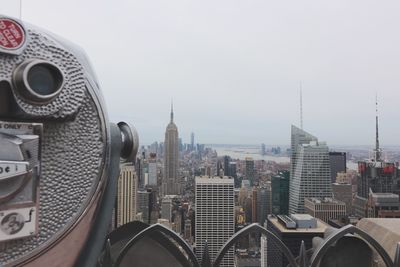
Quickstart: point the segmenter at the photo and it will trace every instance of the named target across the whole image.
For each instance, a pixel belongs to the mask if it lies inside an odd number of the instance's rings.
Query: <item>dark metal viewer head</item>
[[[83,51],[69,42],[35,27],[9,17],[0,16],[0,265],[49,266],[94,265],[105,238],[111,215],[120,162],[134,161],[138,146],[138,136],[134,128],[125,123],[113,124],[109,122],[106,109],[96,77]]]

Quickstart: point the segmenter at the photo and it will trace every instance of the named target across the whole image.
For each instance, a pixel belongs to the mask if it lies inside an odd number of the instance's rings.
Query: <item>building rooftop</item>
[[[399,205],[399,195],[391,193],[370,193],[370,196],[374,202],[379,203],[391,203]]]
[[[392,193],[371,193],[372,197],[387,198],[395,198],[399,199],[399,195]]]
[[[300,234],[307,233],[325,233],[325,231],[329,226],[317,218],[317,227],[315,228],[304,228],[288,229],[280,223],[279,223],[277,218],[272,216],[267,217],[270,221],[280,232],[285,233],[296,233]],[[301,220],[313,219],[314,217],[311,216],[307,214],[294,214],[290,216],[296,216]]]
[[[324,203],[329,204],[342,204],[342,203],[344,204],[345,203],[341,201],[336,199],[330,198],[317,198],[314,197],[310,198],[305,198],[315,204],[320,204]]]
[[[277,215],[278,222],[281,222],[279,223],[284,224],[287,229],[296,229],[297,227],[296,223],[293,219],[286,215]]]
[[[310,220],[314,218],[314,217],[308,214],[291,214],[290,217],[295,220]]]
[[[350,183],[342,182],[336,182],[331,184],[334,184],[332,185],[341,186],[350,186],[348,185],[352,186],[351,185]]]
[[[176,195],[166,195],[162,198],[165,199],[172,199],[177,198],[180,196]]]
[[[227,176],[220,177],[218,176],[214,177],[208,176],[197,176],[195,179],[196,184],[211,184],[209,183],[218,184],[233,184],[234,182],[235,181],[231,178]]]

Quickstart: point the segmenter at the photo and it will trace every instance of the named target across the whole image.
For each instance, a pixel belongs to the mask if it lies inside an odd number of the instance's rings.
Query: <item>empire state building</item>
[[[165,134],[165,140],[164,144],[165,148],[164,155],[164,176],[162,186],[162,193],[165,195],[179,195],[181,187],[180,181],[178,177],[179,157],[179,151],[178,130],[176,125],[173,120],[174,118],[173,107],[171,103],[171,117],[170,122],[167,126]]]

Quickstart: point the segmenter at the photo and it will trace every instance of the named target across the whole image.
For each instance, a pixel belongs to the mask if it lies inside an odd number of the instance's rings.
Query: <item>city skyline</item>
[[[115,4],[103,1],[70,2],[66,5],[57,5],[47,0],[23,1],[22,19],[48,29],[82,46],[88,54],[96,69],[112,120],[125,120],[136,125],[143,144],[162,139],[167,104],[164,99],[174,98],[176,105],[176,123],[181,125],[180,134],[187,143],[193,130],[199,143],[242,143],[244,138],[254,143],[287,144],[291,124],[299,125],[299,82],[303,84],[304,129],[315,134],[332,145],[370,145],[374,138],[374,98],[377,91],[380,104],[382,146],[399,144],[396,138],[400,133],[400,125],[393,123],[398,117],[397,100],[400,96],[400,80],[397,75],[400,59],[400,37],[394,34],[400,21],[398,14],[400,3],[388,0],[384,5],[370,1],[335,1],[327,5],[311,1],[284,3],[255,2],[238,4],[225,1],[203,1],[199,3],[131,1]],[[0,0],[3,15],[19,17],[19,1]],[[90,12],[93,6],[97,6],[96,13]]]
[[[357,116],[363,109],[355,104],[361,101],[366,107],[369,101],[352,97],[353,92],[318,95],[314,93],[307,108],[315,110],[312,117],[303,116],[304,82],[299,83],[298,93],[252,91],[252,86],[261,84],[255,72],[254,81],[246,80],[246,74],[259,69],[254,66],[227,79],[225,85],[242,80],[222,96],[211,84],[198,95],[190,89],[178,97],[177,121],[170,90],[157,94],[144,88],[138,92],[119,91],[133,77],[146,78],[130,68],[141,61],[129,63],[130,53],[126,54],[120,62],[123,70],[113,85],[116,89],[110,99],[102,87],[83,50],[64,39],[17,19],[0,15],[0,196],[0,266],[119,266],[162,266],[243,267],[250,266],[295,267],[358,266],[363,267],[400,266],[400,146],[388,147],[381,142],[387,129],[393,136],[397,120],[382,121],[381,111],[390,107],[376,95],[370,120]],[[217,10],[201,10],[209,3],[191,3],[183,2],[159,3],[155,0],[148,11],[153,17],[165,13],[156,7],[179,7],[182,12],[175,14],[184,22],[187,8],[201,8],[195,12],[210,11],[204,23],[216,27],[204,33],[208,36],[222,25],[212,19],[215,14],[228,15],[237,7],[239,16],[222,30],[248,25],[248,20],[267,19],[272,22],[273,18],[250,16],[249,8],[258,14],[254,4],[275,9],[276,4],[242,2],[210,5]],[[121,47],[110,52],[117,59],[124,46],[115,40],[128,37],[119,34],[121,22],[129,19],[119,14],[103,29],[98,47],[109,47],[110,42]],[[164,107],[171,98],[169,110],[163,110],[162,123],[153,120],[154,132],[141,138],[135,128],[150,129],[141,124]],[[129,20],[154,26],[157,31],[144,33],[150,37],[157,36],[170,26],[169,22],[154,25],[150,16],[148,21],[136,18],[134,9]],[[123,7],[141,7],[138,0],[120,2],[108,11],[99,8],[98,15],[114,14]],[[228,75],[232,69],[217,69],[223,66],[237,70],[235,64],[218,63],[219,55],[216,64],[210,65],[204,73],[205,82],[209,79],[207,70],[219,70],[222,77]],[[361,140],[358,130],[365,136],[372,130],[373,140],[367,149],[355,146],[355,137]],[[206,145],[207,137],[227,143],[235,141],[257,143],[253,145]],[[182,81],[171,75],[169,84],[161,79],[156,70],[150,83],[168,86]],[[115,110],[124,111],[127,116],[135,116],[138,107],[142,121],[131,123],[119,113],[115,122]],[[269,145],[276,139],[258,140],[267,133],[291,145]],[[77,19],[67,26],[72,27],[79,21],[79,14],[87,8],[86,4],[74,8]],[[331,146],[330,141],[345,138],[352,146]],[[182,79],[196,85],[197,80],[186,72],[179,74]],[[150,48],[163,47],[170,36],[160,42],[146,42]],[[320,117],[319,131],[306,123],[310,117],[312,122]],[[256,50],[238,53],[240,58],[258,55]],[[158,128],[165,129],[164,140],[154,139]],[[198,37],[199,25],[188,17],[193,23],[192,37]],[[286,123],[293,112],[297,114],[298,123]],[[324,14],[324,6],[307,5],[306,0],[304,8],[316,8]],[[129,23],[128,36],[135,32],[138,25]],[[180,122],[191,130],[181,135]],[[117,68],[108,64],[109,79]],[[282,11],[296,17],[292,6]],[[318,19],[322,30],[327,19],[323,16]],[[279,25],[279,37],[285,25],[285,16]],[[122,101],[116,102],[111,98],[123,93]],[[290,136],[286,136],[283,129],[291,124]],[[106,100],[115,109],[109,113],[105,105]],[[232,43],[225,50],[232,52],[238,44]],[[237,58],[224,54],[225,58],[237,62]],[[173,64],[169,71],[178,71],[179,67]],[[355,116],[360,123],[348,124]],[[129,76],[124,80],[124,71],[129,69]],[[277,125],[261,117],[279,121]],[[268,79],[283,78],[264,74]],[[296,95],[298,106],[290,101]],[[196,65],[199,59],[193,58],[190,62]],[[80,33],[86,26],[78,24]],[[349,97],[353,105],[345,106]],[[227,17],[222,16],[220,21],[223,25]],[[276,42],[286,45],[285,38]],[[286,99],[276,102],[277,95]],[[94,56],[94,65],[101,65]],[[190,30],[182,23],[180,29]],[[348,64],[343,72],[353,68]],[[262,31],[257,40],[263,40]],[[169,121],[163,118],[169,112]],[[203,61],[210,63],[204,54]],[[339,40],[329,40],[335,45]],[[87,35],[96,35],[88,30]]]

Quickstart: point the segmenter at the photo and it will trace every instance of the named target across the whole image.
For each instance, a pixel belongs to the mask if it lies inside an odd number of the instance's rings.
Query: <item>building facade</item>
[[[292,125],[292,140],[291,173],[289,193],[289,214],[304,213],[304,199],[310,197],[324,198],[332,196],[331,175],[330,169],[329,152],[328,146],[322,142],[318,142],[318,139],[304,131]]]
[[[340,173],[337,173],[336,179],[336,183],[339,183],[352,184],[352,179],[350,174],[348,173],[342,172],[338,172]]]
[[[253,158],[249,157],[248,157],[246,158],[245,159],[245,178],[250,181],[250,185],[252,186],[255,185],[256,180],[255,179],[255,173],[254,162]],[[258,184],[258,181],[257,182]]]
[[[138,190],[137,193],[137,210],[142,213],[142,218],[144,223],[150,224],[151,204],[151,191],[143,190]]]
[[[271,180],[272,208],[271,210],[272,214],[279,215],[279,214],[288,215],[289,203],[289,181],[290,175],[289,171],[279,171],[276,175],[272,176]]]
[[[254,223],[258,221],[257,219],[258,207],[259,204],[258,199],[258,188],[254,187],[253,186],[251,201],[252,202],[251,207],[251,222]]]
[[[157,168],[157,163],[156,154],[154,153],[150,153],[150,157],[148,161],[148,183],[146,183],[150,186],[157,186],[157,173],[158,175]]]
[[[318,198],[305,198],[305,209],[306,213],[327,223],[328,223],[330,219],[338,219],[346,215],[346,205],[344,202],[330,198],[326,198],[322,199]]]
[[[357,183],[357,196],[367,199],[369,194],[369,188],[375,193],[391,193],[400,194],[400,183],[397,182],[400,181],[399,171],[394,162],[388,162],[378,159],[379,160],[372,159],[367,161],[360,161],[358,164],[358,169],[359,173]]]
[[[286,227],[289,225],[275,216],[269,216],[267,220],[267,229],[273,233],[286,245],[293,255],[299,255],[301,243],[304,240],[306,250],[312,248],[312,239],[315,237],[324,237],[325,230],[328,228],[328,225],[321,221],[312,217],[307,214],[298,214],[290,216],[284,216],[284,219],[290,220],[294,227]],[[284,255],[272,239],[267,239],[267,266],[276,267],[286,267],[289,263]]]
[[[167,221],[172,222],[173,201],[173,197],[174,199],[175,195],[166,195],[162,198],[161,207],[161,218],[164,219],[169,220]]]
[[[272,183],[268,182],[266,184],[258,188],[257,189],[257,199],[256,204],[257,202],[256,217],[256,222],[258,222],[261,226],[266,220],[268,215],[271,214],[272,207],[271,198],[271,184]]]
[[[296,166],[297,159],[298,147],[302,145],[303,144],[308,144],[312,141],[318,141],[318,139],[314,136],[299,128],[293,125],[291,127],[291,151],[290,166],[290,170],[291,178],[294,173],[294,170]]]
[[[267,256],[267,237],[264,235],[261,236],[260,245],[260,262],[261,267],[268,267]]]
[[[266,155],[266,146],[263,142],[263,144],[261,144],[261,155],[264,155],[262,156]]]
[[[364,217],[369,217],[373,214],[368,209],[369,202],[368,199],[371,193],[392,193],[400,196],[400,173],[398,167],[398,163],[385,161],[382,157],[382,150],[379,144],[378,121],[378,117],[376,114],[376,128],[375,147],[373,151],[373,156],[367,160],[358,162],[357,192],[354,202],[354,209],[357,216],[361,218]]]
[[[196,208],[195,217],[195,228],[196,252],[199,259],[202,256],[205,244],[207,241],[209,251],[212,261],[214,261],[216,255],[225,242],[234,234],[235,228],[234,195],[234,180],[227,177],[203,177],[195,177],[195,204]],[[226,254],[220,266],[233,266],[234,262],[233,247]]]
[[[194,151],[195,149],[195,135],[193,131],[191,134],[191,140],[190,151]]]
[[[125,164],[121,166],[120,175],[118,179],[118,185],[115,211],[115,226],[118,227],[135,220],[137,212],[137,195],[138,179],[136,174],[134,164]]]
[[[162,191],[163,195],[179,195],[181,192],[181,182],[178,175],[179,161],[179,139],[178,128],[174,122],[174,118],[173,107],[171,106],[170,122],[166,129],[164,147],[165,145],[164,158],[164,173],[162,185]]]
[[[224,175],[225,176],[232,176],[230,170],[229,165],[231,158],[229,156],[225,155],[223,158]]]
[[[346,171],[346,153],[344,152],[329,152],[330,163],[331,175],[331,181],[332,183],[336,182],[336,178],[338,173],[345,173]]]
[[[399,195],[391,193],[376,193],[370,192],[367,204],[367,217],[372,218],[400,218],[400,206]]]
[[[333,183],[332,186],[333,195],[334,199],[336,199],[345,203],[346,205],[346,214],[348,215],[353,214],[353,210],[352,205],[353,200],[352,185],[347,183]]]

